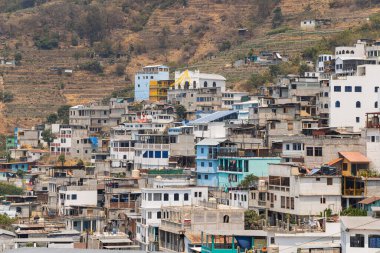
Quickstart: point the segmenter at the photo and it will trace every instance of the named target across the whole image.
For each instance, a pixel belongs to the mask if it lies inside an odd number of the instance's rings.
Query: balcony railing
[[[136,207],[136,203],[133,201],[131,202],[110,202],[109,205],[106,205],[106,208],[134,208]]]
[[[344,195],[349,196],[364,196],[364,192],[365,192],[364,188],[359,188],[361,189],[344,189],[343,193],[344,192],[343,196]]]

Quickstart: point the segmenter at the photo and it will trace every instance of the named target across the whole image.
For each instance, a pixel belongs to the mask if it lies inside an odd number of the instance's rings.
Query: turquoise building
[[[219,187],[234,187],[238,186],[243,179],[248,175],[252,174],[258,177],[268,177],[268,168],[269,164],[280,163],[281,159],[280,157],[218,157],[218,168],[217,172]]]

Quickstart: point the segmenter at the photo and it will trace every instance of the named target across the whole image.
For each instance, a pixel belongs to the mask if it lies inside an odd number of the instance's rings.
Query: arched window
[[[350,54],[349,49],[348,51],[347,49],[346,54]]]
[[[213,87],[216,87],[216,82],[213,82]]]
[[[375,108],[378,108],[378,102],[376,101],[374,105]]]
[[[362,102],[358,101],[356,103],[356,108],[361,108],[361,103]]]
[[[229,216],[228,215],[224,215],[223,219],[223,223],[229,223]]]
[[[208,84],[207,85],[207,81],[204,82],[204,87],[206,88]]]
[[[188,90],[190,85],[188,81],[186,81],[184,85],[184,89],[187,90]]]
[[[188,201],[189,200],[189,196],[188,193],[185,193],[184,196],[184,201]]]
[[[340,101],[336,101],[335,103],[335,107],[338,108],[340,108]]]
[[[345,53],[344,49],[341,53],[341,54],[345,54]]]

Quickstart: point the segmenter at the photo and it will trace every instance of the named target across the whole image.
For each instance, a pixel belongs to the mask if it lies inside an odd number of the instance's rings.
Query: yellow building
[[[149,84],[149,99],[151,102],[155,102],[166,101],[167,99],[167,95],[169,88],[173,87],[174,83],[174,80],[158,80],[160,81],[155,80],[151,80]]]

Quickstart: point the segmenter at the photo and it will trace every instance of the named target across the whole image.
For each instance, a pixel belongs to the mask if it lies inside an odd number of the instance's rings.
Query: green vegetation
[[[245,230],[250,230],[257,229],[259,226],[260,228],[260,220],[264,217],[260,217],[260,216],[256,211],[252,210],[246,210],[244,214],[244,224]]]
[[[34,7],[34,6],[43,4],[44,3],[48,1],[46,0],[4,0],[0,1],[0,12],[11,12],[23,9],[30,8]]]
[[[287,27],[280,27],[272,30],[266,33],[268,35],[273,35],[283,33],[285,33],[292,30],[292,29],[286,26]]]
[[[280,7],[276,7],[273,12],[274,14],[272,21],[272,28],[274,29],[280,27],[284,20],[282,13],[282,11]]]
[[[23,193],[23,189],[14,185],[2,182],[0,182],[0,194],[1,196],[10,195],[19,195]]]
[[[177,117],[177,120],[180,121],[184,120],[186,117],[186,108],[182,105],[175,105],[175,109]]]
[[[51,130],[52,129],[45,129],[41,134],[42,137],[45,142],[49,144],[48,145],[50,148],[50,144],[53,142],[55,137]]]
[[[220,44],[218,48],[220,52],[229,50],[231,47],[231,42],[227,40],[224,41]]]
[[[83,70],[91,72],[97,74],[103,73],[103,67],[100,63],[100,62],[95,60],[93,61],[87,62],[80,65],[80,69]]]
[[[14,97],[13,93],[12,93],[8,91],[0,91],[0,101],[4,103],[9,103],[13,101]]]
[[[59,35],[56,33],[52,34],[50,34],[38,35],[34,37],[34,45],[39,49],[46,50],[50,50],[56,48],[58,48],[59,44]]]
[[[345,209],[341,212],[341,216],[367,216],[367,212],[365,210],[357,208],[350,207],[346,209]]]
[[[59,107],[57,111],[58,120],[64,124],[68,124],[69,122],[69,110],[71,106],[69,105],[63,105]]]
[[[256,176],[252,174],[248,175],[240,182],[239,187],[247,188],[257,185],[258,179],[260,179]]]
[[[14,56],[15,64],[16,66],[20,66],[21,65],[22,55],[20,52],[16,52]]]
[[[115,74],[118,76],[123,76],[125,73],[125,68],[126,66],[122,64],[117,64],[115,70]]]
[[[53,124],[57,122],[58,120],[58,115],[55,113],[51,113],[53,114],[50,114],[47,116],[46,123],[51,124]]]
[[[60,154],[62,155],[59,155],[58,159],[56,160],[61,163],[61,166],[64,166],[65,161],[66,163],[66,158],[64,154]]]
[[[331,209],[330,208],[326,208],[323,212],[320,212],[320,217],[324,217],[328,218],[332,216],[332,214],[333,214]]]
[[[0,228],[2,229],[9,230],[13,230],[12,224],[16,222],[18,220],[15,218],[10,218],[8,215],[4,214],[0,214]]]

